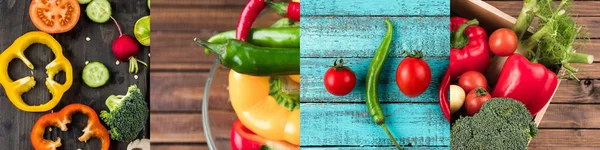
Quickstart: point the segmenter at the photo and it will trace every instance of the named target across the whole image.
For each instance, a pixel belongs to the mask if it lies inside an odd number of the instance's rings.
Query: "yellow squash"
[[[53,37],[46,33],[37,31],[33,31],[25,34],[20,37],[9,47],[0,54],[0,83],[4,88],[9,99],[16,107],[24,111],[31,112],[45,112],[55,107],[59,102],[63,95],[70,87],[73,81],[72,68],[70,62],[66,59],[62,53],[62,47]],[[32,70],[34,69],[33,64],[25,57],[24,52],[28,47],[35,43],[47,45],[51,49],[55,56],[54,60],[46,66],[47,74],[48,76],[45,83],[50,93],[54,96],[47,103],[37,106],[31,106],[25,103],[22,98],[21,95],[34,87],[36,83],[34,77],[32,76],[25,77],[14,81],[8,76],[8,70],[9,62],[14,59],[21,59],[25,65]],[[64,85],[54,81],[54,76],[60,71],[64,71],[66,80]]]
[[[243,125],[258,135],[270,140],[274,140],[285,141],[295,145],[300,145],[300,114],[298,89],[293,90],[296,94],[273,94],[274,92],[285,93],[291,91],[285,87],[292,85],[297,87],[300,85],[296,82],[285,82],[292,79],[288,77],[272,77],[244,75],[231,70],[229,76],[229,94],[232,105],[238,117]],[[282,83],[273,85],[273,79],[284,78],[275,83]],[[284,98],[287,103],[280,104]],[[277,89],[275,91],[271,89]],[[279,101],[275,99],[280,99]]]

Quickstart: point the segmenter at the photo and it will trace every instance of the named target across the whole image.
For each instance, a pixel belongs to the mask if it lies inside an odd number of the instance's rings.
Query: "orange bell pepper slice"
[[[34,125],[32,129],[31,137],[31,141],[33,146],[36,150],[54,150],[61,146],[61,141],[59,137],[56,141],[47,140],[43,137],[46,127],[50,126],[54,126],[59,128],[63,131],[68,131],[66,125],[71,122],[71,116],[76,113],[80,113],[84,114],[88,116],[88,121],[87,125],[83,130],[83,135],[78,138],[79,141],[84,142],[88,141],[91,137],[95,137],[101,140],[102,144],[102,150],[108,150],[110,143],[110,138],[107,130],[101,123],[96,112],[88,106],[81,104],[70,104],[63,108],[61,111],[47,114],[40,117]]]

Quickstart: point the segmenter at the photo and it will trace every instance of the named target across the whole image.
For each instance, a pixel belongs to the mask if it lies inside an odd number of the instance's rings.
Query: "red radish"
[[[121,29],[117,21],[111,16],[112,21],[113,20],[117,27],[120,33],[120,36],[116,38],[113,42],[112,47],[113,53],[118,60],[121,61],[129,61],[129,72],[137,75],[138,69],[139,71],[138,67],[137,62],[141,63],[146,66],[148,65],[146,63],[135,58],[138,55],[139,51],[139,46],[136,40],[134,40],[131,36],[125,35],[123,34]]]

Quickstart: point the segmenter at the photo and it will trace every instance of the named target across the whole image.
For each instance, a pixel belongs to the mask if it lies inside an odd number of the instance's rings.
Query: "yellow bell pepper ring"
[[[61,45],[53,37],[46,33],[37,31],[33,31],[25,34],[16,39],[14,43],[0,54],[0,83],[4,88],[9,99],[16,107],[24,111],[31,112],[45,112],[55,107],[62,97],[65,92],[69,89],[72,84],[73,78],[72,71],[72,67],[69,61],[63,56]],[[44,104],[36,106],[31,106],[25,103],[22,98],[21,95],[34,87],[36,82],[33,76],[26,77],[13,81],[8,74],[8,70],[9,62],[16,58],[22,60],[25,65],[32,70],[34,69],[33,64],[25,57],[24,52],[28,47],[35,43],[47,45],[51,49],[55,56],[55,59],[46,66],[47,74],[48,75],[45,84],[49,91],[53,96],[51,100]],[[54,81],[54,76],[62,70],[66,76],[64,85]]]
[[[299,97],[299,84],[293,81],[287,76],[276,77],[252,76],[238,73],[231,70],[229,76],[229,94],[232,105],[239,119],[243,125],[258,135],[269,140],[284,141],[296,145],[300,145],[300,120]]]

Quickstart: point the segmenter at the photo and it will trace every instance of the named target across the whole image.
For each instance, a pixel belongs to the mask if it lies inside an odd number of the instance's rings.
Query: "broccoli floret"
[[[149,110],[143,96],[135,84],[128,88],[128,91],[126,95],[112,95],[107,98],[106,104],[110,112],[103,110],[100,115],[102,119],[110,128],[109,133],[113,140],[124,141],[130,141],[135,139],[140,132],[145,127],[146,121],[149,115]]]
[[[537,133],[537,127],[532,121],[532,117],[527,109],[521,102],[507,98],[493,98],[484,103],[479,113],[476,114],[472,117],[462,117],[457,120],[452,127],[451,132],[451,149],[462,150],[477,150],[500,149],[527,149],[527,144]]]

